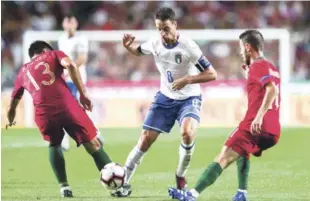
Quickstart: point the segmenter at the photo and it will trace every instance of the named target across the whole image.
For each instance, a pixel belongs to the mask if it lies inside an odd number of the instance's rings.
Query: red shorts
[[[96,129],[93,123],[90,119],[85,111],[80,106],[74,107],[74,103],[72,109],[65,112],[61,112],[57,113],[51,112],[40,115],[36,114],[35,121],[39,129],[44,140],[48,141],[53,145],[60,145],[63,139],[64,135],[64,128],[68,134],[75,140],[78,146],[83,143],[89,142],[96,137]]]
[[[225,143],[226,146],[231,148],[238,153],[238,154],[247,158],[250,158],[250,154],[252,154],[255,156],[261,156],[262,152],[263,151],[270,148],[276,144],[277,144],[278,140],[279,140],[279,136],[264,132],[257,136],[254,136],[249,132],[237,128],[234,132],[230,135]]]

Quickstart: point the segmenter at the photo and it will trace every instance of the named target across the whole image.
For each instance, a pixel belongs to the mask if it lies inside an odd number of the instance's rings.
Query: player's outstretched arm
[[[90,100],[87,95],[86,89],[82,81],[82,80],[79,69],[78,68],[74,62],[68,57],[65,57],[61,59],[61,65],[67,69],[72,80],[76,86],[80,94],[80,101],[83,106],[86,110],[92,110],[92,104]]]
[[[276,98],[278,94],[279,93],[278,88],[275,83],[271,82],[269,82],[269,83],[265,85],[266,92],[265,93],[264,98],[255,118],[252,123],[251,128],[251,133],[254,134],[259,134],[261,131],[261,127],[263,120],[263,118],[267,111],[271,108],[272,108],[272,105]]]
[[[188,84],[202,83],[211,81],[216,79],[217,75],[217,74],[214,68],[210,65],[209,67],[200,73],[196,75],[190,76],[186,76],[178,79],[173,82],[172,87],[173,90],[179,90],[186,86]]]
[[[135,37],[133,35],[129,34],[124,34],[123,39],[122,38],[123,45],[128,51],[134,55],[139,56],[143,55],[141,51],[140,49],[139,51],[140,44],[135,43],[134,40],[135,42]]]

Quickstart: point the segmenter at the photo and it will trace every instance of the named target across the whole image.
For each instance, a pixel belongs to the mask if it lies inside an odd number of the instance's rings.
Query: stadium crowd
[[[292,32],[299,32],[309,36],[296,44],[292,69],[292,80],[310,80],[310,12],[310,2],[270,2],[266,1],[262,2],[184,2],[176,1],[162,2],[158,1],[144,2],[128,2],[122,1],[100,2],[49,1],[43,2],[12,1],[10,2],[1,2],[2,19],[1,24],[2,31],[1,38],[1,75],[2,89],[12,87],[15,76],[23,61],[22,46],[22,35],[27,30],[62,30],[62,18],[67,14],[72,13],[78,18],[81,30],[91,30],[154,29],[153,13],[156,8],[162,6],[169,6],[175,10],[178,18],[178,28],[183,29],[205,29],[262,28],[286,28]],[[100,43],[90,42],[90,49],[88,67],[89,80],[142,80],[159,79],[155,64],[150,57],[135,58],[124,51],[120,44],[114,43]],[[238,44],[237,42],[205,41],[198,41],[205,54],[217,70],[220,79],[237,79],[242,77],[239,67],[240,62]],[[278,62],[278,41],[271,41],[266,44],[267,55],[270,55],[272,60]]]

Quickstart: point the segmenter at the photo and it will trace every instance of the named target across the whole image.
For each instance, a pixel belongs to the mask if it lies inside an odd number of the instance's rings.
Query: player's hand
[[[80,102],[86,111],[87,110],[92,111],[93,105],[91,101],[87,95],[81,95],[80,98]]]
[[[8,123],[6,125],[6,129],[8,129],[8,127],[11,127],[17,123],[14,121],[16,114],[16,110],[14,109],[9,109],[7,113]]]
[[[124,34],[122,41],[123,42],[123,46],[126,48],[130,47],[130,45],[134,42],[135,38],[132,34]]]
[[[261,129],[263,120],[264,119],[260,117],[256,117],[253,121],[251,125],[251,131],[252,135],[259,135],[261,133]]]
[[[185,87],[188,83],[188,79],[187,77],[183,77],[181,78],[180,78],[176,80],[172,83],[172,89],[175,90],[179,90]]]

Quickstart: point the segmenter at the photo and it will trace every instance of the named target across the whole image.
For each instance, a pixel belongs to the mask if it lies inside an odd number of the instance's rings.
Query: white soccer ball
[[[104,167],[100,172],[100,178],[101,182],[106,188],[110,190],[114,190],[119,188],[122,186],[123,186],[125,178],[125,169],[120,165],[116,163],[112,162],[104,166]]]

